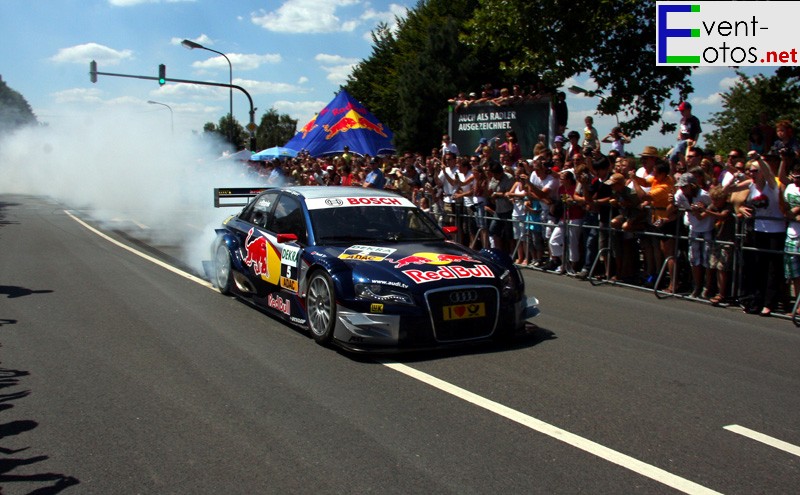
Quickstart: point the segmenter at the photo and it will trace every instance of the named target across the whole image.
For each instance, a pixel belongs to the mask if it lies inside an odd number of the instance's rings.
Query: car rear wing
[[[263,188],[214,188],[214,205],[216,208],[225,207],[243,207],[247,205],[251,199],[268,188],[261,187]],[[238,201],[244,198],[244,201]]]

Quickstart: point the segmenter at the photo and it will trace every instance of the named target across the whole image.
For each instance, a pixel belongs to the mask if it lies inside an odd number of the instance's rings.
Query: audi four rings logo
[[[458,304],[458,303],[462,304],[472,302],[477,300],[478,296],[477,291],[473,290],[467,290],[463,291],[450,292],[449,297],[450,302]]]
[[[332,198],[334,199],[326,199],[325,201],[326,205],[331,206],[339,206],[343,205],[343,201],[337,198]]]

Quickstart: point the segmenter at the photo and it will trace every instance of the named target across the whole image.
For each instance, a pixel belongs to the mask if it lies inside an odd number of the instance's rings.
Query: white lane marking
[[[688,494],[712,495],[720,493],[651,465],[544,422],[503,405],[485,398],[420,371],[399,363],[377,361],[387,367],[503,417],[610,462]],[[112,243],[157,265],[206,287],[214,289],[210,283],[174,267],[117,241],[87,224],[67,211],[64,211],[68,216],[89,230]]]
[[[792,454],[796,456],[800,456],[800,447],[767,435],[747,428],[739,425],[730,425],[722,427],[725,429],[751,439]]]
[[[716,494],[720,493],[636,459],[527,415],[410,367],[399,363],[379,361],[381,364],[456,397],[560,441],[658,482],[688,494]]]
[[[212,284],[189,273],[174,267],[164,262],[153,257],[128,246],[112,238],[100,231],[89,225],[68,211],[64,212],[75,221],[87,229],[106,240],[138,256],[185,278],[208,288],[213,289]]]

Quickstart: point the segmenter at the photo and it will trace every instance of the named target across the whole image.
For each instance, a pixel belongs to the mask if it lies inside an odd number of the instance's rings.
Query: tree
[[[251,151],[257,151],[276,146],[282,146],[290,140],[294,136],[297,131],[297,120],[292,118],[288,115],[279,115],[275,108],[270,108],[270,110],[263,115],[257,130],[257,149]]]
[[[18,92],[10,88],[5,82],[0,79],[0,132],[5,132],[27,125],[36,125],[38,122],[30,106],[24,97]]]
[[[222,139],[230,144],[235,150],[244,149],[248,140],[249,135],[243,127],[229,114],[224,115],[226,116],[221,117],[217,126],[211,122],[206,123],[203,128],[204,132],[213,132],[219,134]]]
[[[796,122],[800,117],[800,71],[778,71],[771,77],[760,75],[750,78],[738,71],[739,78],[729,91],[722,93],[722,111],[713,113],[708,122],[717,128],[706,136],[707,147],[714,152],[723,154],[734,148],[747,149],[749,130],[759,123],[760,113],[766,112],[768,119],[773,122],[784,118]],[[773,143],[766,143],[768,147]]]
[[[416,56],[407,58],[400,67],[397,83],[397,107],[401,115],[400,126],[395,135],[396,146],[400,149],[425,152],[438,145],[442,134],[447,132],[447,100],[456,96],[460,89],[478,86],[475,81],[485,81],[490,75],[481,71],[482,65],[477,58],[466,46],[459,42],[459,27],[463,22],[446,12],[432,23],[414,16],[410,23],[419,23],[416,33],[423,35],[422,39],[410,40],[415,48],[408,47],[408,53],[415,52]]]
[[[372,33],[373,45],[371,56],[357,64],[348,78],[344,88],[356,99],[368,107],[377,118],[391,129],[398,129],[400,124],[400,117],[397,107],[397,100],[395,82],[397,72],[394,65],[397,52],[397,44],[393,35],[385,23],[381,23]]]
[[[374,45],[372,56],[357,65],[345,86],[348,92],[370,109],[379,119],[395,132],[395,144],[398,150],[428,151],[438,145],[442,133],[446,132],[447,118],[446,101],[465,89],[474,88],[495,78],[496,64],[459,41],[462,27],[478,4],[478,0],[423,0],[402,20],[398,20],[398,28],[395,35],[383,24],[373,34]]]
[[[493,53],[501,72],[510,81],[532,76],[549,88],[559,88],[568,78],[587,72],[596,82],[599,89],[589,95],[599,97],[598,113],[606,115],[623,115],[630,118],[619,121],[629,134],[638,135],[661,119],[661,105],[675,94],[682,100],[693,91],[689,78],[690,67],[656,67],[655,62],[655,2],[635,0],[575,0],[569,3],[569,12],[565,12],[563,2],[556,0],[480,0],[480,6],[465,27],[464,41],[480,50]]]

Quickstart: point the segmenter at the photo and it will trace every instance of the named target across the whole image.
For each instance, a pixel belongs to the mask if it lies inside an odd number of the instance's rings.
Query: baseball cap
[[[690,173],[682,173],[676,182],[676,187],[680,187],[692,185],[696,185],[697,181],[696,177]]]

